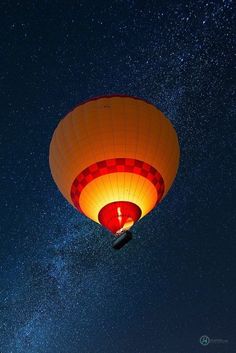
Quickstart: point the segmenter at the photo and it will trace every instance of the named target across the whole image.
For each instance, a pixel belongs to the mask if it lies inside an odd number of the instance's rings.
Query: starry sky
[[[1,105],[0,129],[1,187],[0,258],[0,353],[171,353],[236,352],[235,317],[236,280],[235,275],[235,176],[234,171],[235,153],[233,124],[235,117],[235,86],[233,78],[233,63],[235,20],[232,0],[201,1],[115,0],[57,1],[1,1],[0,43],[1,59],[0,83]],[[68,204],[57,189],[51,177],[48,162],[49,145],[53,131],[62,117],[77,104],[90,97],[112,93],[134,95],[148,100],[159,107],[173,123],[179,136],[181,151],[180,167],[174,185],[162,204],[134,227],[134,240],[117,253],[111,247],[112,236],[97,224],[88,220]],[[199,339],[203,335],[228,341],[201,346]]]

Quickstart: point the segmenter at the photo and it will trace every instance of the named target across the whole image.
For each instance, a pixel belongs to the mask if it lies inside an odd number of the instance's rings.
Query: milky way
[[[235,305],[235,284],[233,280],[234,248],[233,226],[235,226],[233,197],[235,178],[233,171],[235,151],[233,126],[235,111],[235,85],[233,81],[233,63],[235,20],[232,1],[63,1],[1,2],[1,86],[0,151],[1,165],[0,292],[0,353],[198,353],[203,349],[198,339],[205,334],[211,338],[228,340],[213,348],[221,352],[232,352],[236,350],[232,310]],[[134,95],[149,100],[165,113],[175,126],[181,144],[181,159],[179,172],[171,191],[161,205],[134,227],[134,240],[118,253],[111,248],[112,237],[108,232],[78,213],[68,204],[57,189],[51,177],[48,164],[48,152],[51,136],[60,119],[78,103],[91,97],[111,93]]]

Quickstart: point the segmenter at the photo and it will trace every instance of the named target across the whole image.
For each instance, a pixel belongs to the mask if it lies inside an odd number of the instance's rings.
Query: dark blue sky
[[[1,110],[0,125],[1,193],[0,264],[0,353],[171,353],[236,352],[235,329],[235,183],[235,155],[233,123],[235,123],[235,85],[233,81],[233,59],[235,27],[232,1],[92,1],[2,1],[0,6],[1,20],[1,69],[0,78]],[[48,152],[51,136],[58,122],[73,106],[90,97],[110,93],[128,94],[142,97],[157,105],[169,118],[177,130],[181,147],[181,159],[179,172],[173,187],[161,205],[134,227],[135,239],[125,248],[117,253],[111,247],[111,236],[99,226],[83,217],[65,201],[57,189],[51,177],[48,164]],[[206,348],[199,343],[199,338],[205,334],[211,338],[228,340],[224,343],[210,343]]]

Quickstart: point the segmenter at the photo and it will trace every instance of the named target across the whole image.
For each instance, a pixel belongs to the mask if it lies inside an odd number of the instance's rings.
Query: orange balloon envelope
[[[117,236],[126,230],[160,203],[170,188],[176,175],[179,162],[179,145],[177,135],[170,121],[153,105],[145,100],[129,96],[114,95],[94,98],[79,105],[61,120],[54,132],[50,146],[49,160],[52,176],[59,189],[66,199],[78,210],[92,220],[101,224]]]

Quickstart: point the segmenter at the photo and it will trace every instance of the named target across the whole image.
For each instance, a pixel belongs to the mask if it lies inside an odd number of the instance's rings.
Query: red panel
[[[99,222],[105,227],[115,234],[118,231],[122,229],[127,223],[135,223],[141,216],[141,209],[135,204],[131,202],[125,201],[119,201],[117,202],[113,202],[108,204],[101,209],[98,216]]]
[[[80,195],[84,187],[91,181],[100,176],[112,173],[123,172],[127,172],[136,174],[141,175],[149,180],[155,187],[158,192],[157,204],[159,203],[163,195],[164,191],[164,181],[161,175],[155,168],[148,164],[142,161],[137,160],[128,158],[116,158],[97,162],[83,170],[75,179],[72,185],[71,190],[71,198],[76,208],[82,213],[79,202]]]

